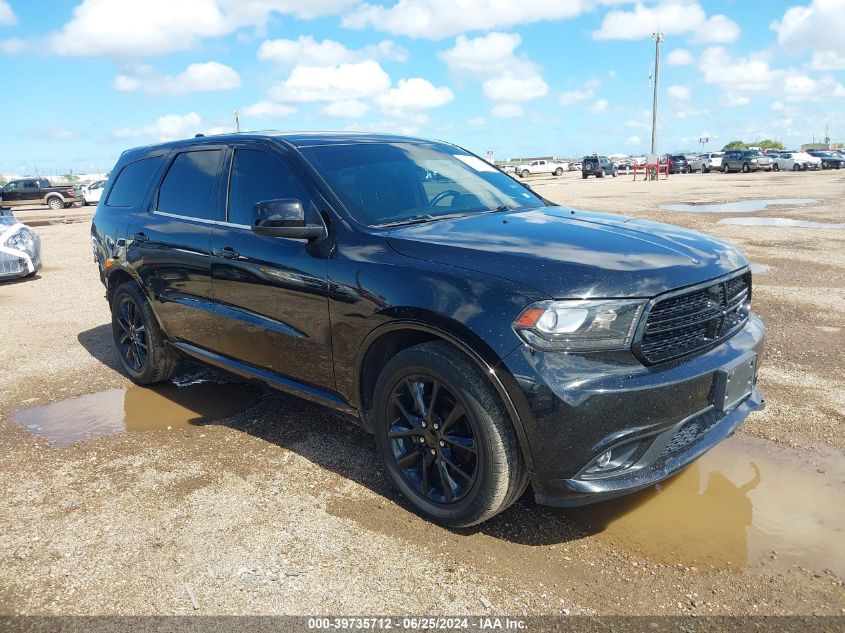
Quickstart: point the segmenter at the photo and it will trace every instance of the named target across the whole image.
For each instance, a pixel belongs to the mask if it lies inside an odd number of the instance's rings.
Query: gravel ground
[[[46,211],[18,211],[21,220],[36,219],[46,266],[34,279],[0,285],[0,359],[0,487],[0,614],[311,614],[504,613],[515,614],[845,614],[845,578],[810,556],[786,559],[777,550],[750,557],[741,565],[707,565],[686,556],[634,547],[611,530],[599,530],[579,513],[541,508],[528,497],[480,529],[451,531],[428,524],[409,512],[378,467],[372,439],[347,420],[295,398],[268,392],[238,415],[202,426],[120,434],[56,448],[12,421],[15,410],[128,385],[111,346],[108,311],[90,253],[86,210],[73,210],[66,225]],[[730,240],[770,271],[755,276],[754,305],[768,325],[768,341],[761,379],[768,406],[740,427],[737,447],[821,481],[844,482],[845,378],[841,372],[845,339],[845,231],[719,225],[725,214],[660,212],[659,204],[813,197],[818,205],[773,207],[747,216],[845,222],[841,204],[845,173],[827,172],[813,174],[684,175],[659,183],[632,183],[630,177],[583,181],[577,175],[529,180],[543,196],[571,206],[673,222]],[[222,375],[188,365],[181,379],[226,380]],[[642,509],[612,501],[615,514],[631,516]],[[789,514],[788,494],[773,503]],[[757,528],[751,523],[741,534],[751,542]]]

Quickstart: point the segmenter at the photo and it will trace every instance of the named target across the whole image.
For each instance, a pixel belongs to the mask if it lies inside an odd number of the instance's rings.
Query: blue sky
[[[697,0],[368,0],[0,0],[0,50],[4,79],[0,173],[18,173],[108,170],[124,148],[162,140],[233,129],[233,109],[240,110],[242,129],[342,129],[397,131],[455,142],[481,154],[493,149],[497,157],[647,151],[650,138],[652,32],[659,24],[665,35],[661,75],[659,151],[695,150],[702,133],[711,136],[711,150],[732,139],[779,138],[790,147],[823,135],[827,124],[834,139],[845,139],[845,0],[779,1]]]

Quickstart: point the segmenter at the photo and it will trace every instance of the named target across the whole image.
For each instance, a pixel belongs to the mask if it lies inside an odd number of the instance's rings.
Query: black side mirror
[[[297,199],[277,199],[259,202],[255,206],[255,220],[251,228],[254,233],[265,236],[312,240],[321,237],[324,233],[324,226],[306,223],[305,212],[301,201]]]

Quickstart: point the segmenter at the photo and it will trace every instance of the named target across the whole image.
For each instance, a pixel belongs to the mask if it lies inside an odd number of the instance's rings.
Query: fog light
[[[608,450],[600,455],[596,460],[596,464],[599,468],[604,469],[610,464],[612,456],[612,450]]]

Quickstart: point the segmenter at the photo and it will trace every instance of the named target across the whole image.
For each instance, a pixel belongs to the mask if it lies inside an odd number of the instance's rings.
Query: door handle
[[[238,259],[241,255],[231,247],[228,246],[221,249],[212,249],[212,255],[223,258],[228,259]]]
[[[149,237],[143,232],[136,233],[138,234],[128,236],[129,240],[135,242],[142,243],[148,241]]]

